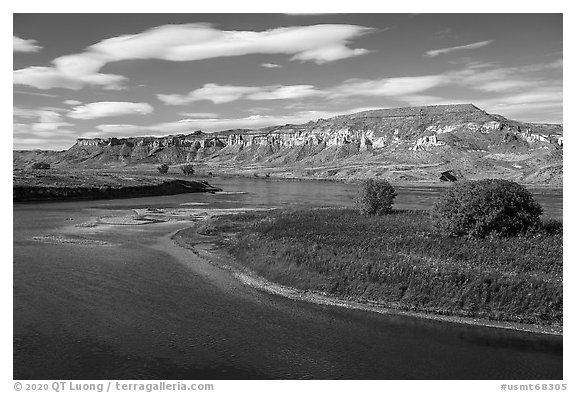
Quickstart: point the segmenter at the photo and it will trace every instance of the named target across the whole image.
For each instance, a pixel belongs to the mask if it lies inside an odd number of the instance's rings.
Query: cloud
[[[110,134],[117,136],[124,136],[131,135],[130,133],[141,131],[147,129],[144,127],[138,126],[130,124],[102,124],[95,127],[103,133]],[[90,135],[94,135],[94,133],[90,133],[82,135],[84,136]]]
[[[111,90],[118,90],[122,88],[122,84],[126,79],[125,77],[118,75],[96,73],[91,75],[75,75],[67,74],[57,68],[51,67],[39,67],[34,66],[13,71],[13,84],[30,86],[40,89],[64,88],[75,90],[79,90],[88,85],[96,86]]]
[[[291,86],[272,86],[266,87],[259,91],[249,94],[246,98],[250,100],[273,100],[294,99],[315,96],[322,94],[320,91],[316,90],[314,86],[310,85],[293,85]]]
[[[32,39],[23,39],[19,37],[13,35],[13,52],[32,53],[40,51],[43,47],[36,45],[37,41]]]
[[[562,71],[562,65],[557,61],[550,63],[513,67],[500,67],[489,64],[473,63],[460,70],[448,72],[444,74],[450,83],[459,85],[483,92],[496,93],[504,93],[537,88],[548,86],[552,83],[561,84],[561,76],[557,75],[558,71]]]
[[[54,131],[58,130],[63,127],[71,126],[75,125],[74,124],[66,122],[48,122],[44,123],[35,123],[31,124],[31,129],[35,131]]]
[[[171,94],[158,94],[156,97],[167,105],[185,105],[196,101],[207,100],[217,104],[227,103],[241,99],[254,100],[266,100],[289,99],[308,97],[320,94],[320,92],[310,85],[299,85],[285,86],[279,85],[255,87],[245,86],[238,86],[211,84],[205,84],[202,88],[196,89],[185,95]]]
[[[199,113],[198,112],[194,113],[186,112],[180,112],[179,115],[184,117],[195,118],[216,118],[220,117],[220,115],[216,113],[203,112]]]
[[[373,31],[373,29],[361,26],[341,24],[329,24],[275,28],[261,32],[249,31],[222,31],[202,22],[178,25],[166,25],[153,28],[139,34],[119,36],[104,40],[90,47],[89,51],[107,62],[131,59],[162,59],[172,61],[191,61],[222,57],[239,56],[251,54],[284,54],[293,55],[293,59],[322,63],[366,53],[366,49],[350,49],[347,45],[349,41]]]
[[[279,54],[292,55],[291,60],[310,61],[319,64],[362,55],[368,53],[367,49],[353,49],[348,47],[350,41],[373,31],[374,29],[361,26],[341,24],[328,24],[277,28],[259,32],[251,31],[223,31],[204,23],[159,26],[137,34],[119,36],[106,39],[89,47],[82,53],[63,56],[54,59],[52,67],[30,67],[14,71],[13,84],[21,84],[43,89],[48,89],[57,87],[77,90],[87,86],[94,86],[110,89],[119,89],[127,78],[117,75],[100,73],[99,70],[108,63],[136,59],[158,59],[170,61],[193,61],[223,57],[240,56],[252,54]]]
[[[448,79],[444,74],[436,75],[406,77],[383,78],[374,80],[361,80],[355,79],[346,81],[342,84],[331,89],[330,96],[335,97],[358,96],[387,96],[387,97],[418,93],[448,83]]]
[[[33,109],[18,107],[13,107],[13,116],[17,118],[34,119],[38,119],[43,122],[53,122],[61,120],[62,115],[55,110],[45,108]]]
[[[442,54],[445,54],[457,51],[477,49],[491,44],[494,40],[487,40],[466,45],[451,47],[432,50],[426,52],[426,56],[431,57],[435,57]]]
[[[34,96],[47,97],[58,97],[57,95],[53,94],[44,93],[36,92],[30,92],[19,90],[13,90],[13,93],[16,94],[30,95]]]
[[[82,104],[82,102],[77,100],[67,100],[63,101],[64,104],[73,106],[77,106]]]
[[[146,103],[120,102],[96,102],[74,107],[67,115],[68,117],[76,119],[93,119],[105,117],[128,115],[144,115],[152,113],[154,109],[150,104]]]
[[[259,65],[262,67],[267,68],[282,68],[282,66],[274,63],[264,63]]]
[[[446,28],[441,30],[440,30],[434,33],[434,37],[435,36],[438,38],[443,38],[451,34],[452,33],[452,29],[450,28]]]
[[[456,87],[485,93],[500,94],[528,91],[560,83],[562,78],[555,80],[554,74],[561,70],[562,63],[558,61],[549,63],[515,67],[499,67],[493,64],[471,63],[459,69],[433,75],[408,76],[372,79],[351,79],[334,86],[320,89],[312,85],[239,86],[208,84],[185,95],[173,94],[160,94],[156,96],[167,105],[183,105],[202,100],[206,100],[219,104],[240,100],[281,100],[302,99],[310,97],[338,100],[349,99],[353,97],[383,97],[403,101],[407,98],[421,100],[424,92],[441,87]]]
[[[70,132],[70,130],[62,130],[63,127],[73,126],[73,124],[62,121],[62,116],[58,111],[61,109],[53,108],[30,109],[18,107],[13,107],[13,115],[15,119],[20,119],[18,122],[14,122],[14,126],[13,128],[15,133],[30,133],[38,135],[47,136],[46,131],[55,131],[59,130],[65,132]],[[30,123],[22,123],[21,119],[30,120]]]

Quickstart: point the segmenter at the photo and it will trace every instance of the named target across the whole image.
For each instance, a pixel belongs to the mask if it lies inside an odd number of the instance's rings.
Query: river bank
[[[210,185],[207,181],[154,176],[136,176],[117,173],[45,170],[14,170],[13,175],[13,202],[70,200],[128,198],[150,196],[171,195],[185,193],[222,191],[221,189]]]
[[[384,257],[379,247],[352,245],[348,239],[346,248],[360,250],[352,254],[339,247],[328,247],[342,241],[335,232],[340,231],[333,221],[315,234],[309,231],[310,225],[303,224],[303,217],[296,215],[291,225],[290,218],[278,216],[287,213],[274,211],[270,214],[252,213],[217,218],[200,223],[178,233],[173,238],[178,245],[193,249],[207,259],[232,272],[234,276],[246,285],[293,299],[387,313],[393,313],[463,323],[551,334],[562,334],[562,288],[561,273],[556,272],[557,264],[547,271],[542,266],[548,264],[543,255],[532,255],[532,266],[520,267],[512,261],[508,266],[498,269],[487,264],[490,259],[500,262],[494,254],[502,254],[500,259],[505,260],[526,247],[525,243],[479,244],[477,249],[486,254],[484,261],[474,260],[474,256],[460,263],[440,257],[437,250],[430,250],[430,245],[415,244],[430,237],[420,221],[420,232],[411,238],[409,246],[417,250],[409,256],[399,243],[399,239],[386,239],[396,251]],[[342,231],[342,237],[354,238],[356,224],[345,213],[343,219],[352,228],[348,232]],[[544,247],[543,253],[548,252],[552,242],[559,240],[552,235],[547,244],[534,245],[534,250]],[[275,230],[282,230],[281,238],[273,240],[262,232],[274,237]],[[317,223],[327,218],[308,216],[310,222]],[[373,234],[362,231],[366,241],[374,240]],[[462,254],[462,245],[452,244],[456,252]],[[430,255],[418,255],[422,247],[427,248]],[[302,237],[297,236],[300,228],[304,228]],[[402,221],[416,221],[401,216]],[[524,259],[524,255],[517,255],[516,260]],[[382,258],[391,262],[380,264]]]

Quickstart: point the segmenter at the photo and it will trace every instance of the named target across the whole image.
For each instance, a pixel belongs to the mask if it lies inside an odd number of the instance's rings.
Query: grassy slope
[[[323,291],[336,296],[364,301],[374,301],[403,309],[541,324],[562,324],[562,235],[548,233],[505,239],[479,239],[450,238],[434,232],[427,213],[402,211],[385,217],[364,217],[350,209],[321,209],[317,210],[281,210],[220,217],[214,223],[212,228],[205,228],[206,233],[237,233],[224,243],[226,248],[239,262],[272,281],[302,289]]]

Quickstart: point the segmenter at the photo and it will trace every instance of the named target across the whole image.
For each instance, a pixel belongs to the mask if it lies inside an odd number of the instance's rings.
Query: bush
[[[541,206],[534,199],[532,195],[525,187],[510,181],[495,179],[488,179],[478,181],[467,181],[456,183],[437,201],[432,210],[432,218],[436,228],[451,235],[461,236],[466,235],[477,237],[484,237],[488,235],[512,236],[540,225],[540,217],[543,211]]]
[[[385,180],[379,180],[369,179],[361,184],[355,200],[356,205],[361,214],[365,214],[374,215],[372,214],[383,215],[391,212],[394,199],[397,195],[394,188]]]
[[[184,164],[186,165],[182,165],[180,168],[184,175],[188,176],[194,174],[194,169],[192,164]]]
[[[50,164],[43,162],[35,162],[37,163],[33,163],[31,167],[33,169],[50,169]]]
[[[157,167],[157,169],[160,174],[167,174],[169,169],[169,165],[165,163],[164,163]]]

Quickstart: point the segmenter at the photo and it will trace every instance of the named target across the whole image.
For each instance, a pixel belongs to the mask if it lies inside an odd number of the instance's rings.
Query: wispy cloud
[[[13,83],[19,85],[24,85],[34,87],[38,89],[67,88],[65,89],[79,90],[86,86],[96,86],[111,90],[117,90],[122,88],[122,84],[126,79],[125,77],[118,75],[97,73],[91,74],[74,73],[73,71],[64,71],[56,67],[40,67],[35,66],[13,71]]]
[[[64,104],[73,106],[77,106],[82,104],[82,102],[77,100],[67,100],[63,101]]]
[[[259,66],[266,68],[282,68],[282,66],[278,64],[272,63],[264,63]]]
[[[333,87],[329,93],[330,96],[342,97],[349,96],[382,96],[387,97],[417,93],[448,83],[446,75],[441,74],[439,75],[430,75],[407,77],[384,78],[372,80],[349,80],[340,85]]]
[[[383,97],[401,101],[407,98],[411,99],[424,97],[423,94],[436,88],[450,86],[474,92],[508,95],[521,92],[538,91],[543,88],[551,88],[561,92],[561,80],[548,73],[561,71],[562,63],[558,61],[549,63],[515,67],[499,67],[493,64],[472,63],[458,69],[438,74],[374,79],[351,79],[334,86],[320,89],[312,85],[236,86],[228,85],[208,84],[185,95],[173,94],[159,94],[158,98],[168,105],[183,105],[202,100],[212,101],[215,105],[239,100],[289,100],[310,98],[331,100],[348,100],[353,97]],[[434,97],[429,94],[425,97]]]
[[[193,118],[218,118],[221,116],[220,115],[216,113],[206,112],[180,112],[179,115],[184,117]]]
[[[14,122],[14,133],[21,133],[23,132],[36,134],[38,132],[42,133],[38,135],[47,136],[45,131],[53,131],[60,130],[64,132],[71,131],[69,130],[62,130],[63,127],[73,126],[73,124],[62,120],[62,114],[63,110],[58,110],[55,108],[48,108],[32,109],[17,107],[13,107],[13,117],[18,120]],[[23,118],[31,122],[28,123],[22,123]]]
[[[435,32],[434,35],[435,37],[440,38],[444,38],[448,36],[452,33],[452,29],[450,28],[446,28]]]
[[[328,24],[277,28],[259,32],[253,31],[223,31],[204,23],[159,26],[137,34],[125,35],[106,39],[89,47],[82,53],[54,58],[52,67],[30,67],[14,71],[14,84],[21,84],[43,89],[58,87],[76,90],[89,85],[112,89],[119,89],[126,78],[118,75],[100,73],[99,70],[108,63],[136,59],[160,59],[170,61],[195,61],[223,57],[241,56],[252,54],[283,54],[291,56],[289,60],[308,61],[320,64],[362,55],[370,52],[366,48],[349,48],[349,42],[375,30],[367,27],[343,24]]]
[[[154,109],[150,104],[146,103],[122,102],[96,102],[74,107],[67,115],[68,117],[76,119],[93,119],[105,117],[128,115],[146,115],[152,113]]]
[[[457,51],[477,49],[491,44],[494,40],[489,40],[485,41],[482,41],[460,46],[450,47],[426,51],[426,56],[431,57],[435,57],[439,55],[450,53]]]
[[[44,93],[36,92],[31,92],[19,90],[13,90],[13,93],[16,94],[28,95],[44,97],[57,97],[57,95],[53,94]]]
[[[308,97],[320,94],[312,85],[296,85],[284,86],[280,85],[266,86],[238,86],[211,84],[205,84],[202,88],[196,89],[185,95],[173,94],[158,94],[157,98],[168,105],[185,105],[196,101],[207,100],[217,104],[227,103],[241,99],[254,100],[271,100],[290,99]]]
[[[42,48],[41,46],[37,45],[37,41],[32,39],[23,39],[19,37],[13,35],[13,52],[32,53],[40,51]]]

